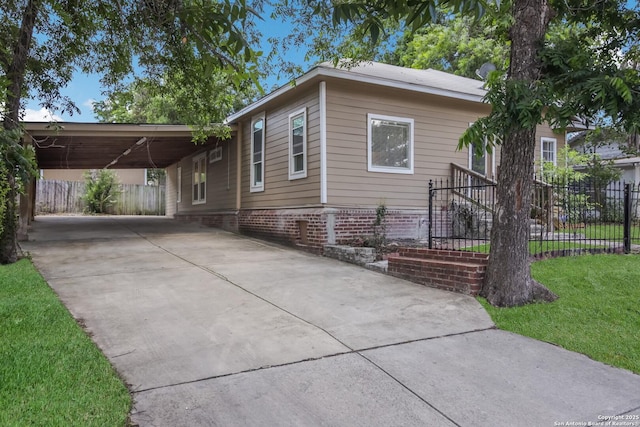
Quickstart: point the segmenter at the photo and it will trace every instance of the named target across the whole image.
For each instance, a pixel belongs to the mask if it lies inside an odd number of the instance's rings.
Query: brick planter
[[[414,248],[401,248],[397,255],[388,257],[388,274],[430,287],[476,296],[479,293],[484,277],[488,260],[488,254],[468,252]]]

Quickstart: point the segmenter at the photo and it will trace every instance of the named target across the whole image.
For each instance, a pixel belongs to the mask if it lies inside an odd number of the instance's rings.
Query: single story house
[[[387,207],[387,238],[423,239],[427,234],[428,180],[451,177],[452,163],[474,170],[490,179],[495,177],[499,166],[499,154],[477,156],[472,149],[456,150],[460,135],[471,123],[490,112],[491,106],[484,102],[483,82],[438,71],[410,69],[373,62],[349,68],[335,67],[327,62],[318,65],[289,85],[277,90],[230,116],[227,121],[234,130],[232,138],[183,158],[167,168],[167,214],[181,220],[192,221],[300,246],[319,253],[325,244],[340,244],[371,234],[377,207],[383,204]],[[540,125],[537,130],[538,146],[536,158],[555,162],[558,150],[565,142],[565,134]]]

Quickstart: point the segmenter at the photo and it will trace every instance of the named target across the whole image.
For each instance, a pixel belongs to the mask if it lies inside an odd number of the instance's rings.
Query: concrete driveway
[[[30,241],[23,244],[44,276],[75,317],[83,321],[95,341],[130,385],[135,401],[131,419],[142,426],[542,426],[603,421],[604,417],[628,415],[619,419],[640,427],[640,376],[602,364],[551,345],[494,329],[491,320],[473,298],[431,289],[350,265],[210,228],[153,217],[37,217]]]

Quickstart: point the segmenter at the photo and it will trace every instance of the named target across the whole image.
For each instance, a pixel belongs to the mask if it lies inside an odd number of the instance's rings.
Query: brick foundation
[[[315,253],[321,253],[325,244],[348,244],[356,238],[365,238],[373,234],[373,224],[376,219],[375,209],[319,208],[289,208],[287,209],[253,209],[201,214],[177,214],[175,219],[198,222],[202,224],[299,247]],[[417,240],[427,238],[427,212],[423,210],[388,210],[386,216],[386,235],[388,239],[408,239]]]
[[[348,244],[355,238],[373,235],[373,225],[376,220],[376,214],[375,209],[334,209],[325,209],[329,223],[328,234],[329,244]],[[428,228],[428,212],[420,210],[395,210],[389,209],[385,217],[387,239],[405,239],[418,240],[427,238]],[[333,227],[330,226],[333,220]]]
[[[203,214],[177,214],[173,216],[178,220],[189,222],[196,222],[206,226],[224,229],[225,231],[238,232],[238,219],[237,211],[225,211],[227,212],[222,212]]]
[[[298,247],[316,253],[320,253],[327,238],[326,225],[326,218],[322,209],[283,209],[277,210],[265,209],[263,210],[244,210],[239,212],[238,219],[238,231],[244,234]]]
[[[388,258],[388,274],[427,286],[475,296],[480,291],[486,270],[488,259],[488,254],[459,251],[438,250],[417,248],[400,248],[398,255],[393,255]]]

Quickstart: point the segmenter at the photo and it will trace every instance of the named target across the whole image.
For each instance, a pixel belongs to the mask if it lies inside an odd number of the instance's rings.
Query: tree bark
[[[494,306],[517,306],[538,300],[551,301],[557,297],[531,277],[528,245],[536,136],[535,129],[513,128],[504,136],[502,150],[501,163],[496,190],[496,207],[491,235],[491,247],[485,282],[480,294]],[[538,55],[551,18],[552,11],[547,0],[514,0],[512,11],[514,22],[510,33],[511,43],[510,65],[507,76],[508,80],[524,83],[528,85],[535,84],[541,77],[541,63]],[[507,100],[514,95],[507,93]]]
[[[5,130],[17,129],[19,125],[21,100],[28,57],[38,11],[41,4],[40,0],[29,0],[23,12],[21,26],[13,52],[13,56],[7,71],[7,77],[9,81],[3,124]],[[14,263],[17,259],[17,208],[16,204],[17,192],[16,179],[12,165],[7,165],[7,178],[10,188],[5,201],[6,209],[4,217],[0,219],[5,226],[0,238],[0,264]]]

